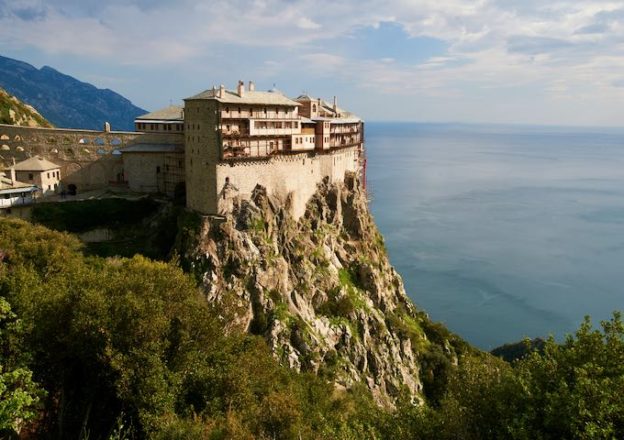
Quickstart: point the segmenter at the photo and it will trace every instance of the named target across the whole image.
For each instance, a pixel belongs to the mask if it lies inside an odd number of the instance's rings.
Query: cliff
[[[235,200],[233,211],[224,218],[198,216],[189,212],[180,222],[177,246],[183,266],[196,276],[219,315],[226,332],[241,330],[264,336],[276,357],[284,364],[296,370],[314,372],[341,387],[351,387],[358,383],[366,384],[380,404],[390,407],[405,390],[416,402],[435,392],[438,378],[447,366],[457,361],[457,355],[468,348],[466,344],[443,327],[433,323],[415,307],[406,295],[401,278],[390,264],[380,235],[369,212],[365,195],[354,175],[348,174],[344,183],[334,184],[324,181],[308,203],[304,216],[295,222],[287,213],[286,206],[268,196],[264,188],[257,186],[249,200]]]
[[[45,119],[35,108],[22,102],[16,97],[11,95],[4,90],[0,88],[0,124],[4,124],[33,127],[52,127],[52,124]]]

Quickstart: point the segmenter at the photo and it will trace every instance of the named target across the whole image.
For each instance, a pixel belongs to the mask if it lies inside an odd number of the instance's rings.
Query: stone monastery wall
[[[138,143],[183,143],[182,135],[145,134],[138,132],[126,132],[47,128],[24,127],[0,124],[0,165],[11,166],[13,159],[19,162],[35,155],[45,158],[61,167],[61,183],[66,187],[70,184],[76,185],[80,191],[105,187],[122,179],[123,165],[120,149]]]
[[[222,214],[231,209],[235,198],[249,198],[257,183],[267,188],[267,193],[285,203],[290,199],[291,213],[296,220],[304,214],[307,202],[317,190],[317,186],[326,176],[333,182],[343,181],[346,171],[358,171],[358,152],[356,147],[351,147],[325,154],[314,155],[306,153],[290,155],[276,156],[267,160],[222,162],[217,165],[216,177],[218,191],[217,206],[209,208],[212,212]],[[226,186],[226,178],[229,178],[230,188]]]

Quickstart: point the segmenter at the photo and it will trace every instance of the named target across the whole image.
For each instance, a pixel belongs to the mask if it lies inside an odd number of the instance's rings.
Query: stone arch
[[[10,147],[8,145],[4,144],[0,147],[0,150],[5,151],[10,151]]]
[[[78,142],[80,144],[89,144],[90,142],[91,141],[87,138],[80,138]]]
[[[56,144],[57,142],[57,138],[52,136],[50,137],[48,137],[46,141],[49,144]]]
[[[100,137],[96,137],[93,142],[95,145],[99,145],[100,146],[105,145],[105,143],[104,139]]]
[[[72,143],[72,141],[69,137],[65,136],[62,138],[62,142],[64,145],[68,145]]]
[[[51,151],[52,154],[58,154],[59,152],[60,151],[56,148],[53,148]]]
[[[19,145],[16,149],[17,152],[24,152],[24,148],[20,146]]]
[[[0,140],[10,140],[10,138],[7,134],[4,134],[0,135]]]
[[[20,142],[18,141],[22,141],[22,137],[18,135],[17,134],[14,138],[14,140]]]
[[[99,155],[105,155],[109,153],[104,149],[100,148],[98,149],[97,149],[96,153]]]
[[[110,143],[111,146],[118,146],[122,144],[122,140],[119,137],[115,137],[111,139],[109,143]]]
[[[114,156],[121,156],[122,153],[121,152],[119,149],[114,149],[116,150],[113,150],[111,154]]]

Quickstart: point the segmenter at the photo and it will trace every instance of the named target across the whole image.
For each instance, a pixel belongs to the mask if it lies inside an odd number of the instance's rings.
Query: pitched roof
[[[299,102],[304,102],[317,101],[311,97],[307,94],[304,93],[296,98],[295,100]]]
[[[181,106],[172,105],[165,108],[154,111],[137,117],[136,120],[183,120],[183,107]]]
[[[60,169],[60,166],[53,163],[39,156],[35,156],[18,163],[13,167],[17,171],[45,171],[53,169]]]
[[[220,102],[224,103],[239,104],[282,105],[295,107],[296,106],[300,106],[300,104],[290,99],[278,91],[245,91],[242,97],[235,92],[226,89],[223,97],[219,97],[219,89],[208,89],[187,99],[187,100],[208,99],[215,99]]]

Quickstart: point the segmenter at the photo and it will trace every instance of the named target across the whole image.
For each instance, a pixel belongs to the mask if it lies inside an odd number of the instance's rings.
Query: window
[[[28,178],[28,179],[32,181],[34,177],[32,173],[29,173]]]
[[[160,166],[157,166],[156,168],[156,172],[158,175],[161,171]]]
[[[229,113],[229,107],[226,107],[225,111],[227,112],[225,113]]]
[[[48,171],[47,176],[48,180],[50,178],[50,174]]]
[[[51,185],[48,185],[48,190],[51,190],[52,189]]]

